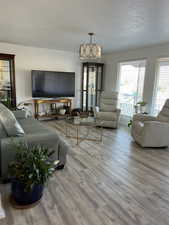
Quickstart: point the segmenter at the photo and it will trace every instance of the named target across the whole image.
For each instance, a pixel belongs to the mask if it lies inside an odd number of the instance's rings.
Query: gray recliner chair
[[[165,147],[169,146],[169,99],[167,99],[162,109],[158,115],[157,117],[150,116],[142,114],[137,114],[133,116],[133,119],[131,132],[132,136],[136,143],[137,143],[143,147]]]
[[[118,92],[114,92],[108,93],[103,92],[101,95],[100,102],[100,107],[96,106],[94,109],[94,114],[97,122],[98,119],[98,126],[100,123],[101,120],[103,122],[101,123],[103,127],[117,128],[118,126],[120,115],[121,110],[117,108],[118,94]]]

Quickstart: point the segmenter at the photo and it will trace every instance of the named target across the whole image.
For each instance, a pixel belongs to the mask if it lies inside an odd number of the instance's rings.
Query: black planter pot
[[[25,185],[19,181],[17,180],[12,180],[11,188],[12,194],[12,196],[15,202],[20,205],[27,205],[32,204],[36,202],[41,199],[41,198],[43,194],[44,186],[42,185],[34,185],[34,186],[31,191],[25,191]]]

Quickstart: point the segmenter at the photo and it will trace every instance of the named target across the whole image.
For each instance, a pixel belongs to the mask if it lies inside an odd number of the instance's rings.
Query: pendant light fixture
[[[88,34],[90,38],[90,42],[85,44],[81,44],[79,50],[79,56],[81,60],[96,59],[100,59],[101,57],[102,50],[101,46],[95,43],[93,43],[93,39],[94,33],[88,33]]]

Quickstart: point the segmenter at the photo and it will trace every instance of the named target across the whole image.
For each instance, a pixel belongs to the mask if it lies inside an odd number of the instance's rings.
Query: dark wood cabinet
[[[93,107],[97,105],[99,105],[100,96],[101,92],[103,89],[103,76],[104,64],[100,63],[87,62],[83,63],[82,64],[82,76],[81,95],[81,107],[83,111],[93,111]]]
[[[0,53],[0,101],[10,108],[15,108],[16,106],[16,99],[15,82],[15,55],[9,54],[4,54]]]

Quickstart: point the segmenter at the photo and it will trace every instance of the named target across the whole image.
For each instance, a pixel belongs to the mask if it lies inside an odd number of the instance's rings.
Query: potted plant
[[[129,129],[132,125],[132,121],[131,119],[128,123],[128,124]]]
[[[19,205],[27,205],[32,204],[40,200],[43,194],[44,186],[48,180],[52,175],[55,169],[54,161],[53,163],[50,159],[50,157],[55,151],[49,151],[47,147],[45,147],[38,145],[29,145],[20,143],[19,145],[14,145],[16,152],[15,160],[10,163],[9,167],[9,171],[12,178],[11,183],[12,199]]]
[[[143,101],[141,101],[136,104],[140,106],[140,111],[141,113],[145,113],[146,111],[146,107],[147,103]]]
[[[134,112],[137,113],[138,113],[139,107],[138,105],[134,105]]]

